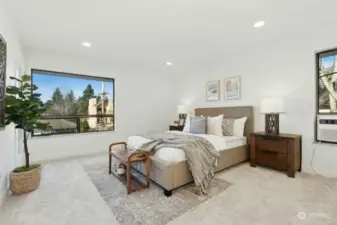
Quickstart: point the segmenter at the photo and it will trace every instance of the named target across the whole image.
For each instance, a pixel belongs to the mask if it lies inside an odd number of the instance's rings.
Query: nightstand
[[[301,135],[289,134],[268,134],[264,132],[251,133],[250,146],[250,163],[253,168],[257,165],[260,165],[280,170],[287,171],[288,177],[295,177],[295,171],[301,171],[301,159],[302,155],[301,150]]]
[[[184,126],[170,125],[169,128],[170,131],[183,131]]]

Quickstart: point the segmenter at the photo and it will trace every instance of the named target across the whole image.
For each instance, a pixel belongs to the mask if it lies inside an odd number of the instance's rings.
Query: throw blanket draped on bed
[[[193,176],[196,187],[195,190],[196,194],[207,194],[206,189],[209,183],[214,175],[214,169],[217,165],[217,160],[220,156],[218,152],[210,142],[203,138],[191,135],[177,134],[166,132],[152,135],[148,135],[145,137],[153,141],[144,144],[140,149],[151,152],[153,154],[159,149],[165,147],[175,148],[182,149],[185,153],[187,160],[189,168]]]

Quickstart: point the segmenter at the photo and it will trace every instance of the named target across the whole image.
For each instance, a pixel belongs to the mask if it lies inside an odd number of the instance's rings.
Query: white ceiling
[[[337,12],[337,1],[332,0],[169,0],[6,0],[20,34],[21,41],[26,48],[36,49],[84,57],[126,66],[147,69],[160,72],[168,70],[165,61],[172,61],[173,65],[170,70],[182,72],[198,68],[202,65],[209,64],[256,45],[262,45],[267,42],[316,31],[323,27],[330,26],[336,26]],[[253,28],[253,23],[259,20],[266,21],[266,26],[260,29]],[[81,46],[82,41],[92,42],[92,48],[88,49]]]

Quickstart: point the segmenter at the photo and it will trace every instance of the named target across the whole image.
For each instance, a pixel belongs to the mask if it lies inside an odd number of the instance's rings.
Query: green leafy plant
[[[23,140],[25,156],[25,166],[17,168],[14,172],[19,172],[28,171],[32,169],[36,168],[36,165],[30,166],[28,147],[27,141],[29,136],[34,129],[45,130],[50,130],[53,128],[47,123],[41,123],[40,121],[41,115],[46,111],[40,98],[41,94],[33,92],[38,89],[36,85],[31,84],[31,78],[29,75],[25,75],[20,79],[11,76],[10,79],[15,80],[19,83],[19,87],[15,86],[8,86],[6,89],[6,118],[5,125],[10,125],[8,124],[14,123],[16,129],[23,129]]]

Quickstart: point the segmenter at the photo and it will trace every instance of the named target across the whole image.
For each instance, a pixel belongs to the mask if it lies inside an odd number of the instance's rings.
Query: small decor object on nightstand
[[[255,133],[252,133],[250,139],[250,163],[253,168],[257,165],[260,165],[280,170],[287,171],[288,177],[295,177],[295,171],[301,171],[301,160],[302,156],[301,149],[301,135],[289,134],[270,134],[263,132],[259,132]]]
[[[186,119],[187,113],[187,107],[184,105],[178,105],[177,108],[177,112],[179,116],[179,120],[173,122],[178,126],[176,127],[182,127],[180,126],[184,127]]]
[[[261,103],[261,110],[260,108],[261,113],[265,114],[265,132],[271,134],[278,134],[279,132],[279,113],[283,113],[284,112],[283,103],[283,99],[279,98],[264,98]]]
[[[169,128],[170,131],[183,131],[184,126],[174,125],[170,125]]]

